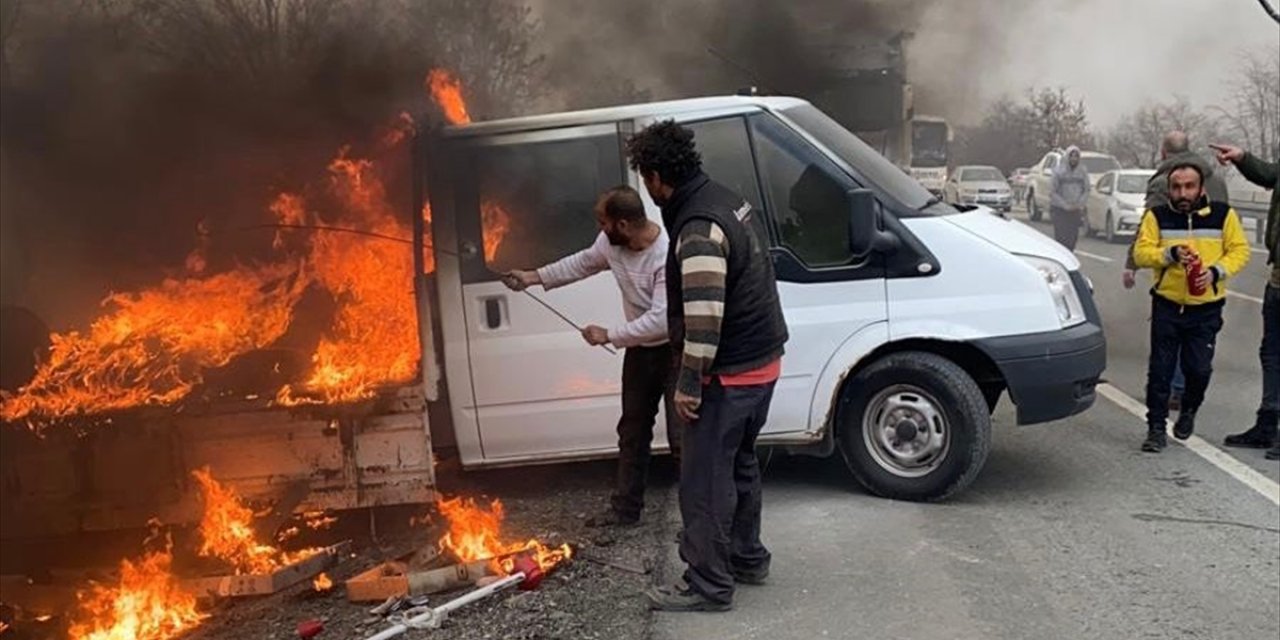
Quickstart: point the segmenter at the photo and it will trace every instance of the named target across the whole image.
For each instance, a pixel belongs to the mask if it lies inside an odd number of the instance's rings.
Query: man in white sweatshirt
[[[647,219],[639,193],[625,184],[607,190],[598,199],[594,211],[600,232],[592,246],[535,270],[514,270],[504,275],[503,282],[516,292],[537,284],[549,289],[571,284],[606,270],[612,271],[622,294],[626,323],[611,328],[589,325],[582,330],[583,340],[592,345],[610,344],[625,349],[622,377],[622,413],[617,429],[620,444],[616,484],[609,509],[587,522],[593,526],[626,525],[638,523],[643,506],[653,430],[660,400],[665,403],[669,438],[674,453],[678,456],[680,433],[668,382],[673,362],[668,336],[665,270],[669,241],[663,226]]]

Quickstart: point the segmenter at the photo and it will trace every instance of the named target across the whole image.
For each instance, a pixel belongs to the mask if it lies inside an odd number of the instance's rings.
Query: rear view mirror
[[[866,189],[852,189],[845,193],[849,216],[848,230],[850,251],[856,259],[864,259],[875,251],[886,252],[895,247],[896,241],[894,236],[880,229],[880,212],[873,193]]]

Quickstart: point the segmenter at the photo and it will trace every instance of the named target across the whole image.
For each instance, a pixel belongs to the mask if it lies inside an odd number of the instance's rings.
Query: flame
[[[452,124],[469,124],[471,120],[462,94],[460,81],[448,72],[442,69],[432,69],[427,76],[427,85],[434,101],[441,107],[448,122]]]
[[[86,592],[78,593],[79,612],[69,630],[71,640],[168,640],[198,626],[207,616],[197,610],[195,596],[182,590],[171,572],[172,554],[169,548],[162,551],[150,552],[135,562],[127,559],[121,561],[119,582],[114,585],[94,585]]]
[[[193,471],[193,475],[201,485],[205,508],[199,530],[202,541],[198,551],[201,556],[217,558],[232,566],[237,574],[265,574],[318,553],[319,549],[307,549],[290,553],[284,552],[274,546],[258,541],[252,523],[256,514],[244,505],[233,488],[222,485],[213,477],[208,467]]]
[[[288,264],[257,268],[243,267],[203,278],[167,279],[154,289],[128,294],[113,294],[104,303],[108,313],[92,323],[87,332],[53,333],[48,359],[41,365],[31,383],[0,407],[0,419],[15,421],[31,415],[54,416],[84,415],[143,405],[167,405],[185,397],[202,379],[202,371],[224,365],[238,354],[269,345],[284,333],[292,319],[292,312],[305,287],[295,265]]]
[[[331,590],[334,584],[333,582],[327,574],[322,572],[317,577],[313,579],[313,587],[316,592],[325,592]]]
[[[311,367],[300,381],[280,387],[275,396],[277,404],[340,403],[369,399],[382,385],[405,383],[417,376],[420,357],[411,252],[384,239],[345,233],[301,233],[279,228],[271,244],[278,253],[268,264],[242,265],[217,273],[209,273],[208,230],[202,221],[197,247],[186,258],[186,274],[135,292],[113,294],[104,301],[104,313],[85,330],[52,334],[50,349],[30,383],[13,396],[0,399],[0,421],[26,420],[36,430],[53,420],[144,406],[172,405],[186,398],[202,381],[205,371],[223,366],[239,355],[271,346],[288,332],[298,302],[310,287],[328,292],[336,307],[331,324],[311,355]],[[398,238],[411,237],[412,226],[396,215],[375,160],[358,156],[343,146],[328,166],[325,202],[313,203],[299,193],[278,193],[266,209],[279,224],[294,227],[335,226]],[[470,123],[459,80],[446,71],[433,68],[425,83],[451,123]],[[484,199],[481,209],[484,258],[492,264],[511,229],[511,215],[497,202]],[[381,147],[398,146],[416,130],[412,118],[401,112],[381,136]],[[436,269],[433,243],[427,232],[424,261],[428,274]],[[420,212],[430,230],[431,212],[428,205]]]
[[[487,508],[478,506],[473,498],[456,497],[452,499],[438,501],[437,508],[449,524],[449,529],[439,541],[439,548],[452,554],[461,562],[468,563],[480,560],[491,560],[491,567],[497,572],[508,574],[512,572],[514,560],[510,556],[526,551],[545,572],[572,556],[572,549],[566,544],[556,547],[550,547],[533,538],[522,542],[503,542],[501,538],[501,525],[505,515],[501,500],[493,500]]]

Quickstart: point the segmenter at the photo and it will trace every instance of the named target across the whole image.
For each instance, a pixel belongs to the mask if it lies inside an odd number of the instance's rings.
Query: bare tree
[[[1253,52],[1241,52],[1239,65],[1230,86],[1233,109],[1229,112],[1225,109],[1217,109],[1227,129],[1239,137],[1241,143],[1262,157],[1280,158],[1280,50],[1273,50],[1260,54]]]
[[[1093,137],[1089,130],[1086,110],[1082,101],[1071,99],[1063,88],[1049,89],[1028,89],[1020,102],[1006,96],[997,100],[989,106],[981,124],[975,127],[959,130],[955,147],[955,162],[960,164],[972,162],[995,165],[1007,172],[1015,168],[1032,164],[1048,150],[1075,144],[1086,148],[1093,145]]]
[[[1208,110],[1197,110],[1186,96],[1176,96],[1166,103],[1145,103],[1133,112],[1123,117],[1111,130],[1105,138],[1105,148],[1124,164],[1151,169],[1159,162],[1161,145],[1164,136],[1168,131],[1179,130],[1187,133],[1194,148],[1203,150],[1208,142],[1224,139],[1219,130],[1219,119]]]

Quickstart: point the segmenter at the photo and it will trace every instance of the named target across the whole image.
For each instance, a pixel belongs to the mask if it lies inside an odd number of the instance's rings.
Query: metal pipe
[[[461,607],[484,598],[496,592],[524,581],[526,576],[523,572],[518,572],[484,587],[478,588],[451,601],[412,617],[385,629],[374,636],[370,636],[367,640],[388,640],[399,636],[405,633],[411,628],[421,628],[425,626],[437,627],[449,613]]]

